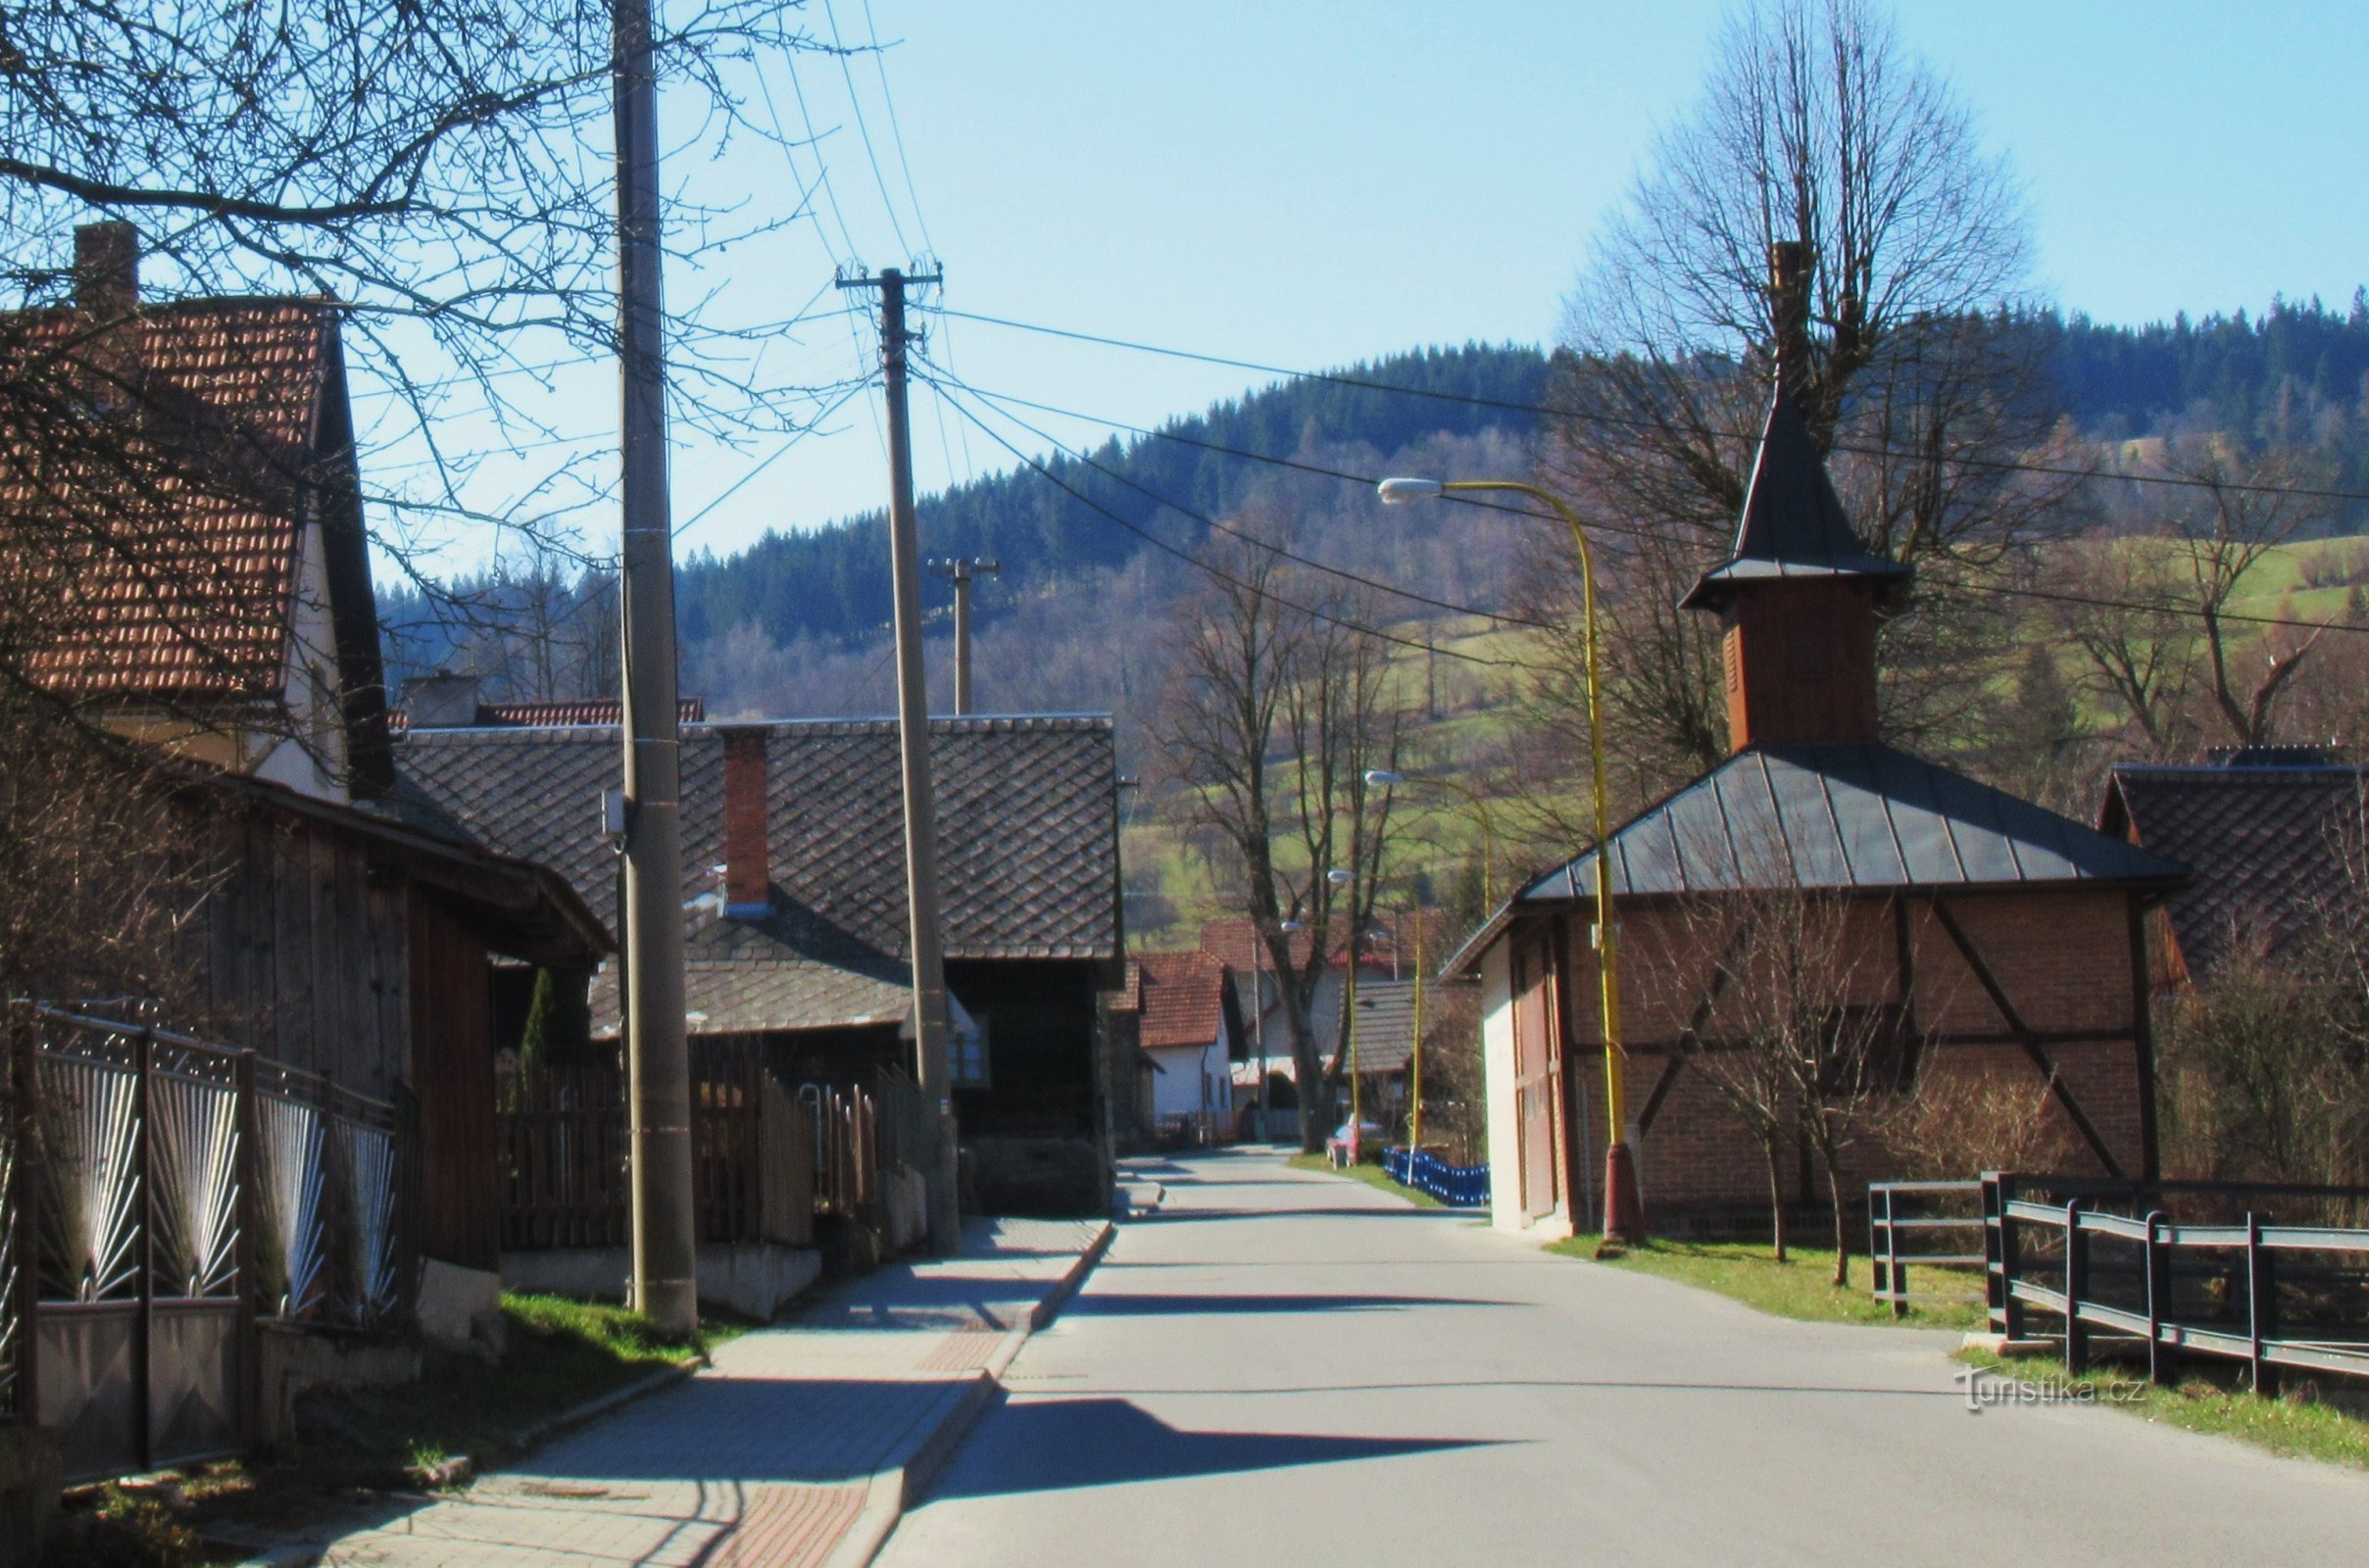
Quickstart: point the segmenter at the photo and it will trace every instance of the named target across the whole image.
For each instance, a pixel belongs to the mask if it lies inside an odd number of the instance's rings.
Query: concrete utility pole
[[[971,558],[956,558],[934,564],[933,569],[952,582],[955,594],[954,616],[956,652],[956,672],[954,711],[958,716],[974,711],[972,692],[970,595],[974,572],[1000,576],[1000,564],[994,561]]]
[[[939,1128],[940,1153],[927,1177],[928,1219],[933,1250],[944,1256],[960,1248],[956,1127],[951,1090],[948,1008],[945,983],[920,612],[920,563],[912,477],[905,304],[907,285],[939,283],[941,274],[913,277],[889,268],[876,276],[839,280],[841,290],[878,288],[881,296],[881,336],[891,474],[890,523],[901,755],[906,826],[912,966],[918,1076],[922,1092],[934,1105]]]
[[[685,1025],[676,653],[666,436],[660,207],[649,0],[615,0],[615,123],[617,163],[622,529],[620,571],[624,797],[623,956],[631,1107],[632,1290],[634,1307],[671,1334],[686,1334],[698,1324],[690,1083]]]

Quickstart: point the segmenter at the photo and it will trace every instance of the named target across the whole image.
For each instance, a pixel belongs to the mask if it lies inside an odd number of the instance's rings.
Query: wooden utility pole
[[[889,516],[898,673],[898,707],[905,815],[917,1077],[937,1119],[940,1149],[926,1175],[928,1218],[933,1250],[944,1256],[959,1249],[957,1134],[951,1091],[951,1071],[924,667],[921,643],[920,565],[912,474],[905,302],[907,285],[939,283],[941,274],[912,277],[887,268],[875,277],[841,278],[842,290],[879,288],[881,299],[881,352],[885,386],[891,489]]]
[[[958,716],[974,711],[971,653],[971,590],[974,574],[1000,575],[1000,564],[995,561],[972,558],[955,558],[934,564],[933,569],[952,582],[955,594],[954,612],[956,662],[954,711]]]
[[[660,204],[649,0],[614,0],[623,534],[620,561],[624,797],[623,966],[631,1107],[632,1291],[634,1307],[672,1335],[688,1334],[698,1322],[689,1069],[685,1026],[676,654],[666,442]]]

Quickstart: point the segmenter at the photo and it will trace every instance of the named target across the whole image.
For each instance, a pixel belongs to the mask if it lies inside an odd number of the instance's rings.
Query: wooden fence
[[[883,1175],[900,1167],[919,1171],[934,1146],[935,1128],[924,1095],[904,1075],[884,1071],[872,1087],[820,1083],[785,1084],[766,1066],[756,1042],[699,1042],[693,1057],[695,1192],[701,1241],[812,1246],[816,1214],[877,1219],[885,1202]],[[627,1241],[628,1108],[623,1075],[616,1065],[605,1064],[518,1073],[504,1084],[499,1117],[502,1158],[502,1237],[505,1250],[617,1247]]]
[[[2083,1372],[2101,1346],[2136,1347],[2156,1381],[2170,1379],[2185,1356],[2242,1362],[2258,1392],[2275,1390],[2280,1369],[2369,1378],[2369,1188],[2186,1182],[2130,1184],[1994,1173],[1982,1182],[1988,1296],[1993,1327],[2011,1340],[2032,1337],[2036,1315],[2061,1339],[2068,1371]]]
[[[1985,1226],[1980,1180],[1877,1182],[1869,1185],[1869,1246],[1874,1298],[1890,1304],[1896,1317],[1905,1317],[1913,1300],[1976,1301],[1986,1298],[1976,1276],[1956,1273],[1980,1268],[1986,1261],[1982,1249]],[[1912,1290],[1909,1272],[1911,1264],[1922,1270],[1945,1269],[1964,1281],[1962,1288],[1938,1291]]]

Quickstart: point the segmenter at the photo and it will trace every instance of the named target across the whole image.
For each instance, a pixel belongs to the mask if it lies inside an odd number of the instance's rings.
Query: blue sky
[[[1592,234],[1638,172],[1655,129],[1685,115],[1698,93],[1723,9],[1701,0],[1650,4],[1291,0],[1158,4],[1121,0],[810,0],[813,30],[889,42],[883,56],[799,64],[839,212],[668,282],[675,299],[718,288],[717,310],[745,320],[780,318],[814,296],[850,250],[876,269],[934,245],[949,307],[1290,367],[1318,368],[1431,342],[1550,339]],[[1896,13],[1902,41],[1949,79],[2029,194],[2040,293],[2108,321],[2263,305],[2276,293],[2344,300],[2369,274],[2369,4],[2282,1],[2243,7],[2170,0],[1913,0]],[[770,456],[763,473],[682,531],[682,548],[729,551],[768,527],[808,527],[876,503],[884,487],[875,392],[788,452],[681,443],[674,462],[678,525]],[[1265,378],[955,321],[936,327],[930,351],[977,387],[1150,424]],[[676,141],[669,175],[783,206],[794,192],[778,153],[742,146],[724,157]],[[938,410],[926,391],[915,402],[917,466],[924,489],[1004,465],[1002,452]],[[823,319],[767,353],[764,373],[787,384],[852,375],[867,352],[852,320]],[[597,379],[568,394],[595,436],[615,398]],[[1054,423],[1065,440],[1094,427]]]

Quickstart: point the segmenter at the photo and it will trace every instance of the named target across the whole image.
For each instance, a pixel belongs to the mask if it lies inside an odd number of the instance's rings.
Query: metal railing
[[[1962,1289],[1950,1291],[1911,1291],[1908,1268],[1977,1270],[1985,1265],[1983,1185],[1980,1180],[1884,1181],[1869,1184],[1869,1246],[1875,1300],[1890,1303],[1895,1318],[1906,1316],[1913,1301],[1983,1301],[1987,1297],[1979,1275],[1966,1275]]]
[[[2185,1356],[2241,1362],[2257,1392],[2274,1392],[2281,1369],[2369,1378],[2369,1230],[2347,1223],[2280,1224],[2272,1205],[2319,1219],[2356,1219],[2369,1208],[2369,1188],[2186,1182],[2130,1184],[1993,1173],[1983,1179],[1988,1297],[1994,1328],[2012,1341],[2031,1338],[2034,1313],[2055,1322],[2068,1372],[2084,1372],[2101,1345],[2139,1348],[2154,1380],[2167,1381]]]
[[[1427,1151],[1416,1152],[1400,1146],[1389,1146],[1383,1152],[1384,1172],[1400,1184],[1426,1194],[1451,1207],[1485,1207],[1491,1202],[1489,1165],[1465,1167],[1454,1166]]]
[[[165,1029],[43,1005],[17,1003],[9,1008],[10,1067],[5,1080],[5,1223],[0,1229],[0,1402],[11,1417],[63,1429],[65,1475],[80,1481],[239,1451],[254,1429],[257,1325],[344,1330],[393,1329],[408,1317],[417,1277],[417,1128],[398,1108],[273,1060]]]

